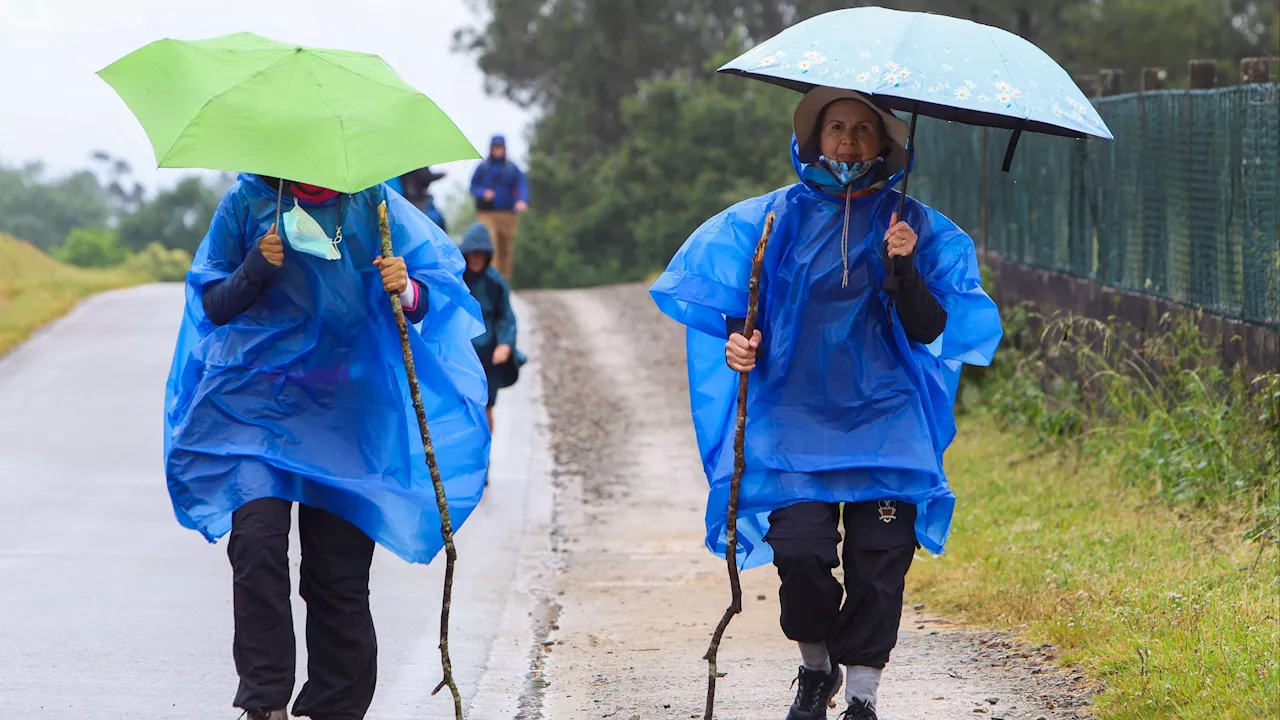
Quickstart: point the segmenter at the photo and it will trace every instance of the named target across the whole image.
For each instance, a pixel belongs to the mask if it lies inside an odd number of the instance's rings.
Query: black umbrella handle
[[[904,175],[897,217],[899,221],[903,220],[909,184],[909,179],[914,156],[914,138],[916,131],[918,116],[918,112],[913,112],[910,127],[907,151],[907,162]],[[885,292],[892,296],[896,295],[900,288],[900,279],[906,272],[905,263],[910,261],[907,257],[888,258],[888,266],[883,285]]]
[[[281,208],[283,189],[283,178],[278,179],[278,191],[276,207],[276,216],[274,227],[279,234],[279,224],[281,213]]]

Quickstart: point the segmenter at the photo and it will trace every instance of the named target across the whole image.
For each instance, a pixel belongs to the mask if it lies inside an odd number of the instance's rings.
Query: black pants
[[[302,554],[299,590],[307,605],[306,632],[309,677],[294,706],[293,714],[320,720],[361,720],[372,702],[376,681],[376,640],[369,602],[369,582],[374,543],[367,535],[348,522],[328,512],[303,505],[299,507],[299,526]],[[247,503],[234,513],[228,552],[233,569],[235,631],[233,653],[240,682],[234,705],[245,710],[274,710],[287,708],[294,689],[296,658],[292,615],[288,543],[291,520],[291,502],[270,498]]]
[[[802,502],[770,513],[771,526],[766,538],[775,553],[774,562],[781,580],[780,597],[782,630],[790,640],[808,643],[826,642],[834,663],[884,668],[897,641],[906,573],[910,567],[916,545],[914,529],[916,506],[903,503],[887,504],[883,515],[893,515],[895,519],[885,522],[878,502],[849,503],[844,506],[845,541],[843,551],[845,586],[843,590],[831,572],[841,564],[838,556],[840,505]]]

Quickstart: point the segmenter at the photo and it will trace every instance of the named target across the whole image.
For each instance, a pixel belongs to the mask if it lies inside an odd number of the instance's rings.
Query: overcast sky
[[[283,42],[375,53],[387,60],[406,81],[432,98],[483,153],[492,132],[505,132],[513,159],[525,159],[525,132],[531,115],[506,101],[484,95],[483,78],[472,57],[450,52],[453,30],[473,22],[468,0],[298,0],[291,2],[253,0],[0,0],[0,163],[10,166],[32,160],[44,161],[52,173],[60,174],[89,165],[89,155],[98,148],[128,159],[145,185],[170,184],[190,170],[158,170],[146,136],[123,102],[94,73],[116,59],[152,41],[164,38],[195,40],[248,30]],[[438,166],[450,173],[446,182],[451,188],[470,172],[471,162]]]

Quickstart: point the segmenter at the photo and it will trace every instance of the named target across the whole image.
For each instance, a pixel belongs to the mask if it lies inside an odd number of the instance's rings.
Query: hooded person
[[[495,247],[494,263],[504,278],[510,279],[513,275],[514,244],[519,222],[519,214],[528,211],[529,191],[525,175],[517,165],[508,158],[505,137],[495,134],[491,140],[489,156],[478,165],[472,177],[470,189],[476,203],[477,219],[489,228]]]
[[[233,704],[255,720],[285,718],[296,680],[288,550],[292,504],[297,503],[302,553],[299,590],[307,605],[308,679],[292,708],[295,715],[351,720],[365,717],[376,682],[376,642],[369,603],[369,572],[375,541],[411,563],[429,563],[442,546],[440,517],[401,358],[400,336],[387,292],[401,294],[424,405],[438,457],[455,528],[461,527],[480,499],[488,461],[489,433],[484,413],[484,373],[469,340],[482,331],[480,309],[462,280],[463,260],[454,243],[403,198],[382,185],[352,195],[256,175],[242,175],[222,199],[187,277],[185,310],[166,391],[164,456],[167,481],[177,520],[213,541],[229,533],[228,553],[233,570],[234,660],[241,681]],[[377,207],[385,199],[395,257],[381,257]]]
[[[412,204],[425,212],[430,195],[429,190],[430,185],[446,177],[446,173],[436,171],[429,167],[424,167],[408,172],[396,179],[403,189],[396,188]]]
[[[466,261],[466,270],[463,276],[465,283],[480,306],[486,331],[472,340],[477,354],[484,368],[488,384],[488,405],[489,421],[492,428],[493,412],[499,390],[514,385],[518,378],[520,368],[527,360],[516,348],[517,320],[511,304],[508,283],[493,265],[494,246],[488,228],[478,221],[465,234],[458,248]]]
[[[1002,334],[997,308],[981,288],[977,257],[971,239],[944,215],[908,197],[901,221],[896,216],[901,195],[895,188],[907,164],[907,124],[857,92],[819,87],[804,95],[795,112],[792,160],[800,182],[730,207],[695,230],[650,290],[661,311],[686,325],[691,406],[703,465],[710,484],[706,545],[719,555],[725,551],[727,499],[733,468],[738,373],[750,372],[745,443],[746,470],[740,488],[737,553],[743,569],[773,561],[780,576],[781,629],[799,645],[802,664],[788,720],[825,719],[827,702],[845,684],[846,720],[874,720],[879,678],[897,638],[905,576],[917,546],[943,553],[955,501],[943,470],[943,454],[955,435],[953,408],[962,364],[989,365]],[[777,217],[764,259],[757,330],[750,339],[742,335],[753,254],[769,211]],[[904,268],[896,298],[883,290],[888,257]],[[843,519],[845,588],[834,579]]]

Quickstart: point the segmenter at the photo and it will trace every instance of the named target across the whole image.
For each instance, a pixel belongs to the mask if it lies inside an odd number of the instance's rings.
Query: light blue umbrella
[[[750,77],[804,92],[818,85],[858,91],[872,96],[882,107],[966,124],[1014,130],[1005,162],[1006,171],[1022,131],[1070,137],[1113,139],[1112,133],[1068,73],[1034,44],[1007,31],[948,16],[865,7],[832,11],[794,25],[720,68],[719,72]]]
[[[1109,129],[1067,72],[1034,44],[1007,31],[944,15],[897,11],[876,7],[862,7],[832,11],[796,24],[723,66],[718,72],[749,77],[803,92],[822,86],[853,90],[869,96],[882,108],[912,113],[908,151],[913,155],[917,115],[924,115],[944,120],[1012,130],[1002,169],[1009,171],[1022,132],[1032,132],[1068,137],[1114,139]],[[896,292],[901,267],[895,261],[884,285],[887,292]],[[901,194],[904,205],[911,164],[909,160]]]

